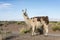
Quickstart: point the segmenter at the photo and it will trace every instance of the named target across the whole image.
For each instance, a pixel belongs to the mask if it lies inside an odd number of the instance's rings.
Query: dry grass
[[[58,31],[56,30],[60,31],[60,22],[49,22],[52,23],[53,27],[52,25],[52,30],[54,31]]]
[[[60,26],[56,26],[52,27],[53,32],[54,31],[58,31],[56,30],[60,31]]]

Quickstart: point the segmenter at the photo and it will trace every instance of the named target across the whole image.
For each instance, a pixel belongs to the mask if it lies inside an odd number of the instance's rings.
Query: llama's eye
[[[27,19],[29,19],[28,17]]]

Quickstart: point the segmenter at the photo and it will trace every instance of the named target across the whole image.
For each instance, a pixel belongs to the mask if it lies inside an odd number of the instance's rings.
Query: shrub
[[[0,26],[3,26],[5,24],[0,24]]]
[[[57,23],[57,21],[50,21],[50,23]]]
[[[27,29],[23,28],[19,30],[21,35],[22,34],[23,34],[27,31],[25,30]]]
[[[59,30],[60,32],[60,26],[55,26],[53,27],[52,28],[53,31]]]
[[[24,34],[30,32],[31,30],[32,29],[27,30],[26,28],[23,28],[19,30],[20,32],[20,34]]]
[[[56,23],[59,25],[60,25],[60,22]]]
[[[9,21],[6,23],[11,24],[13,24],[17,22],[15,21]]]
[[[23,25],[27,24],[23,21],[21,21],[16,23],[19,25]]]

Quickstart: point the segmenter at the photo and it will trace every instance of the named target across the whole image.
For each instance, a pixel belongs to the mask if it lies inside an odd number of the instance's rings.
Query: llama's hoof
[[[45,34],[43,35],[46,37],[49,35]]]
[[[38,35],[37,34],[37,33],[33,33],[32,36]]]

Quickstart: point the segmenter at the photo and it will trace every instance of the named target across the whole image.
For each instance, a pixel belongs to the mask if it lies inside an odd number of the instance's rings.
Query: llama
[[[30,27],[32,28],[32,35],[36,35],[37,33],[34,31],[38,28],[40,28],[42,25],[45,31],[44,34],[45,35],[49,34],[48,33],[48,25],[49,23],[48,16],[35,17],[29,18],[27,14],[26,10],[24,10],[26,11],[22,10],[24,19],[26,24]],[[36,28],[36,29],[35,29],[35,28]]]

